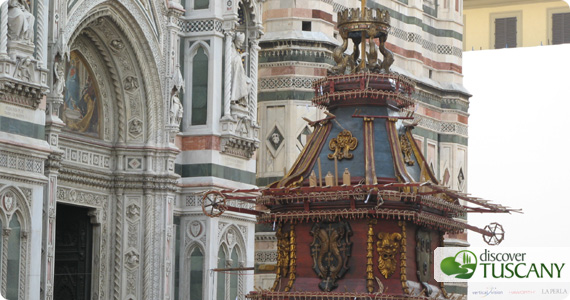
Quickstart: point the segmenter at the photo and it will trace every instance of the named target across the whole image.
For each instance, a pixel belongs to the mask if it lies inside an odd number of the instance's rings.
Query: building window
[[[217,272],[217,295],[216,299],[219,300],[225,300],[226,285],[225,281],[226,277],[224,272]],[[221,269],[226,268],[226,256],[224,251],[222,247],[220,247],[218,254],[218,268]]]
[[[552,44],[557,44],[570,43],[570,12],[566,13],[556,13],[552,14]]]
[[[437,9],[438,3],[437,5],[437,0],[423,0],[423,4],[422,9],[423,7],[423,12],[434,17],[437,17]]]
[[[309,21],[302,21],[302,31],[311,31],[311,22]]]
[[[194,56],[192,66],[192,106],[191,125],[205,125],[207,121],[208,84],[208,58],[203,47],[198,47],[196,54]]]
[[[216,300],[228,300],[243,299],[242,282],[243,279],[240,275],[238,271],[231,271],[225,272],[220,270],[217,274],[217,280],[216,289],[217,291]],[[236,268],[240,268],[240,251],[238,246],[234,246],[229,255],[229,259],[223,246],[221,246],[218,253],[218,269]]]
[[[28,243],[26,231],[30,220],[28,207],[22,195],[17,191],[10,187],[0,192],[0,202],[3,202],[0,211],[0,275],[0,284],[2,296],[8,300],[13,300],[24,299],[24,294],[20,292],[21,284],[27,274],[27,266],[30,261],[22,260],[28,257],[27,248]]]
[[[517,47],[517,17],[510,17],[508,18],[499,18],[495,19],[495,49],[508,48],[513,48]]]
[[[19,267],[20,265],[20,235],[21,237],[20,223],[17,215],[13,215],[8,227],[10,231],[8,239],[7,263],[6,290],[6,296],[5,294],[7,300],[17,300],[18,298],[20,271]]]
[[[194,3],[194,8],[195,10],[202,9],[208,9],[209,5],[209,0],[195,0]]]
[[[238,273],[236,272],[232,272],[230,276],[230,298],[228,299],[237,299],[238,293]],[[239,263],[238,255],[235,246],[231,254],[231,268],[238,268],[239,266],[238,261]]]
[[[197,247],[190,253],[190,300],[199,299],[203,299],[203,280],[204,260],[204,256],[201,250]]]

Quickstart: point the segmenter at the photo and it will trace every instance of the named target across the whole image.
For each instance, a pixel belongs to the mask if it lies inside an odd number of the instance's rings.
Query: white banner
[[[570,248],[557,247],[551,248],[527,247],[508,248],[496,247],[438,247],[435,252],[434,259],[434,273],[436,281],[441,282],[491,282],[496,283],[500,282],[511,283],[533,282],[540,283],[546,282],[553,283],[570,283]]]

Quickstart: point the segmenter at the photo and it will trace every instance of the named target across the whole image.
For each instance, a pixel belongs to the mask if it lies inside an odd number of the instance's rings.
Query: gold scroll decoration
[[[410,294],[409,285],[408,287],[407,280],[407,241],[406,226],[406,222],[404,221],[399,221],[398,224],[401,227],[402,231],[401,249],[400,258],[400,269],[401,283],[404,294]]]
[[[283,227],[281,223],[280,223],[277,230],[276,234],[277,240],[277,263],[276,278],[271,291],[276,291],[279,286],[280,279],[287,276],[290,265],[290,248],[289,233],[285,232],[284,234],[282,227]]]
[[[367,244],[367,255],[366,253],[367,261],[367,266],[366,270],[367,274],[367,292],[372,293],[374,289],[374,282],[375,280],[373,272],[373,252],[374,246],[373,248],[374,242],[373,244],[374,233],[373,226],[377,224],[377,219],[370,219],[368,223]]]
[[[396,268],[396,255],[399,253],[402,237],[401,233],[379,233],[378,236],[377,246],[377,250],[379,255],[378,262],[378,268],[383,276],[387,279],[395,272]]]
[[[332,138],[329,143],[329,149],[335,153],[328,154],[328,158],[332,160],[336,157],[337,160],[341,160],[345,158],[350,160],[353,156],[353,154],[348,152],[356,149],[358,142],[356,138],[352,136],[352,134],[349,130],[345,130],[341,131],[336,138]]]
[[[413,166],[414,162],[412,158],[412,146],[406,135],[400,135],[399,139],[400,141],[400,147],[404,158],[404,162],[409,166]]]
[[[324,222],[314,224],[310,232],[313,237],[313,241],[310,245],[311,253],[313,260],[313,269],[322,280],[318,286],[322,291],[329,292],[338,286],[336,281],[342,278],[349,268],[348,261],[350,256],[352,243],[349,238],[352,233],[349,223],[345,221],[332,223]]]
[[[289,280],[287,285],[284,290],[287,292],[290,291],[296,278],[296,241],[295,224],[290,224],[289,241]]]

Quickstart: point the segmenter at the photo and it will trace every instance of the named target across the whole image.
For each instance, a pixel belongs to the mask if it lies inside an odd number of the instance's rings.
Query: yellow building
[[[570,43],[570,9],[566,1],[559,0],[464,0],[464,34],[463,51],[536,46]]]

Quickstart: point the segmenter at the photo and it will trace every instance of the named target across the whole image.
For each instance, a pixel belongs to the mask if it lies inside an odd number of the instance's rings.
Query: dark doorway
[[[92,259],[92,225],[88,216],[89,208],[75,206],[62,204],[57,204],[56,231],[54,283],[54,299],[63,300],[86,300],[90,299]]]

